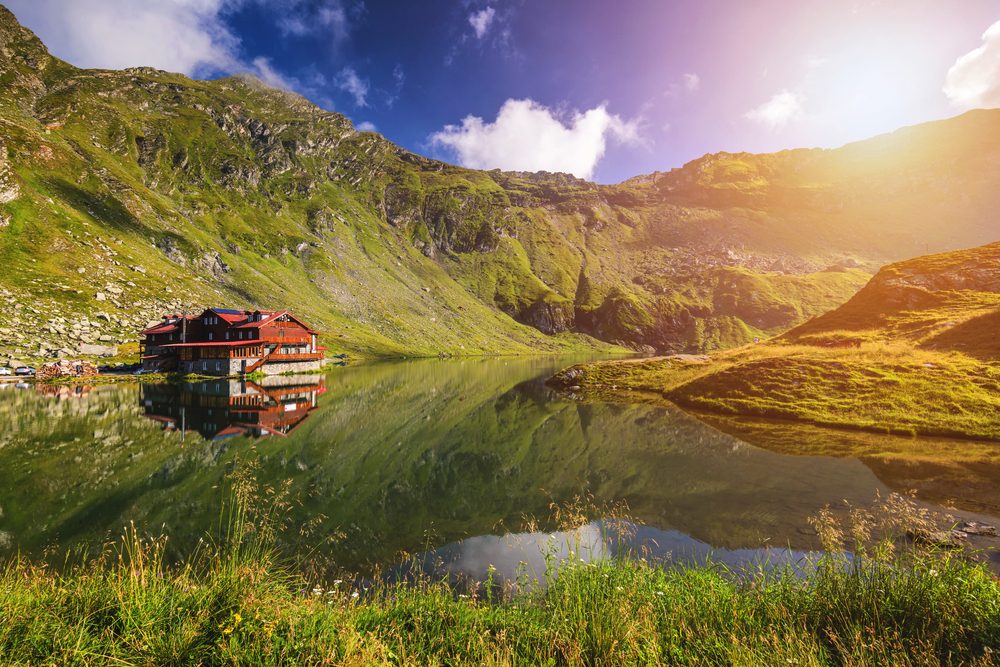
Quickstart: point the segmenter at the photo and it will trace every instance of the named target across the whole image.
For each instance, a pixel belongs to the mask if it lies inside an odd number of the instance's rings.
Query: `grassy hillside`
[[[682,405],[714,412],[802,420],[817,424],[887,432],[1000,439],[1000,346],[992,326],[1000,316],[1000,243],[977,248],[917,258],[885,267],[869,284],[844,305],[764,344],[748,346],[706,358],[670,357],[646,361],[598,364],[565,372],[559,377],[559,383],[611,395],[624,388],[656,393]]]
[[[800,326],[783,336],[785,340],[820,345],[849,345],[871,340],[904,340],[926,350],[954,350],[983,360],[997,360],[1000,356],[1000,342],[996,337],[996,326],[1000,321],[1000,242],[983,247],[917,258],[887,266],[862,290],[845,305]]]
[[[976,112],[832,151],[788,151],[773,155],[712,155],[671,171],[604,187],[566,175],[487,172],[459,168],[406,152],[375,133],[357,132],[346,118],[244,76],[204,82],[153,69],[81,70],[57,59],[5,9],[0,10],[0,252],[5,260],[0,292],[12,315],[0,324],[0,352],[23,357],[74,353],[82,343],[134,342],[136,329],[164,312],[213,304],[293,308],[320,330],[333,350],[385,355],[473,354],[568,350],[595,344],[573,332],[647,351],[700,351],[729,347],[782,332],[848,299],[879,265],[924,249],[996,241],[991,215],[1000,198],[994,188],[1000,112]]]

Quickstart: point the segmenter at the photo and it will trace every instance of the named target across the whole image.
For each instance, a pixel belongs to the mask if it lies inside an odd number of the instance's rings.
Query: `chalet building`
[[[146,417],[161,424],[164,430],[184,433],[197,432],[207,440],[219,440],[237,436],[249,437],[286,436],[299,426],[318,405],[318,396],[326,390],[322,376],[310,375],[292,376],[269,376],[258,382],[236,379],[220,379],[187,384],[144,384],[141,391],[141,403]]]
[[[284,373],[317,370],[321,367],[325,348],[317,347],[317,332],[287,311],[242,310],[211,308],[196,316],[184,315],[165,315],[161,322],[143,331],[140,352],[143,368],[152,371],[174,371],[207,375],[230,376],[243,375],[257,371],[272,375]]]

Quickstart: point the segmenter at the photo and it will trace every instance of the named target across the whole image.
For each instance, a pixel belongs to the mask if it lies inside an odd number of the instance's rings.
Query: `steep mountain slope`
[[[556,377],[556,384],[582,388],[596,394],[615,395],[618,387],[656,393],[684,406],[722,413],[803,420],[818,424],[890,432],[1000,439],[1000,345],[996,326],[1000,321],[1000,243],[918,258],[886,266],[858,294],[838,309],[816,318],[765,344],[747,346],[704,359],[673,356],[639,363],[608,363],[572,369]]]
[[[5,9],[0,10],[0,296],[10,304],[0,324],[0,353],[43,354],[103,339],[134,341],[136,328],[165,311],[215,304],[294,308],[324,333],[330,348],[377,354],[413,354],[554,351],[580,346],[580,338],[547,335],[574,331],[639,349],[674,351],[716,349],[779,333],[846,301],[882,263],[924,250],[995,240],[997,149],[1000,144],[1000,112],[976,112],[832,151],[804,150],[762,155],[711,155],[668,173],[640,177],[615,186],[600,186],[565,175],[485,172],[459,168],[408,153],[376,134],[357,132],[346,118],[245,77],[202,81],[144,68],[120,71],[80,70],[57,59]]]
[[[867,340],[904,340],[929,350],[955,350],[980,359],[1000,360],[1000,339],[997,334],[1000,323],[1000,242],[987,246],[912,259],[884,267],[865,288],[843,306],[803,324],[784,335],[783,340],[816,345],[858,345]]]

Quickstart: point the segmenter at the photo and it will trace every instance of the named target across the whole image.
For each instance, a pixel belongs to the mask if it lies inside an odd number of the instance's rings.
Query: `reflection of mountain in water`
[[[900,492],[914,491],[920,499],[933,503],[944,503],[966,511],[1000,514],[1000,442],[930,437],[911,438],[825,428],[793,422],[710,415],[704,415],[700,418],[712,426],[753,445],[783,454],[825,456],[858,459],[889,487]]]
[[[858,459],[785,455],[752,447],[678,410],[648,405],[580,404],[549,392],[542,382],[566,361],[511,359],[382,363],[338,369],[327,376],[318,406],[285,437],[250,441],[240,435],[281,430],[273,422],[253,421],[239,401],[261,401],[272,407],[286,402],[253,390],[208,382],[205,389],[161,402],[162,392],[180,391],[170,387],[101,387],[77,401],[56,402],[27,391],[0,396],[0,529],[9,533],[11,545],[36,554],[53,541],[97,543],[132,520],[154,532],[167,531],[180,552],[217,527],[227,473],[238,458],[255,458],[264,484],[288,484],[297,498],[288,539],[316,519],[322,534],[342,533],[347,536],[323,548],[331,560],[350,570],[398,562],[398,551],[423,552],[466,538],[521,530],[525,516],[548,517],[551,502],[565,504],[581,493],[590,493],[597,505],[625,501],[636,518],[653,529],[677,532],[708,545],[735,550],[768,546],[810,549],[817,545],[806,529],[807,518],[827,504],[871,502],[875,490],[889,491]],[[173,429],[190,429],[182,446],[181,435],[145,417],[152,414],[167,418]],[[236,437],[213,439],[236,424],[253,426]],[[164,407],[190,408],[180,426],[180,415]],[[196,407],[201,423],[189,422]]]
[[[147,384],[142,386],[141,399],[146,417],[162,424],[164,430],[181,432],[196,431],[209,440],[218,440],[236,436],[260,437],[274,435],[285,436],[300,425],[318,404],[318,395],[325,391],[323,377],[312,375],[267,376],[259,382],[245,380],[225,379],[183,384]]]

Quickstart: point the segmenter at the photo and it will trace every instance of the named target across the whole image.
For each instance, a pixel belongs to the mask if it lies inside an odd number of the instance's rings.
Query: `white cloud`
[[[683,73],[679,79],[672,82],[663,93],[663,97],[670,99],[679,99],[686,95],[690,95],[696,93],[700,88],[701,84],[701,80],[699,75],[695,73]]]
[[[368,121],[362,121],[356,125],[356,130],[360,132],[373,132],[378,131],[376,127],[372,122]]]
[[[154,2],[137,2],[133,0],[7,0],[8,5],[21,21],[35,31],[57,55],[80,67],[116,69],[133,66],[149,66],[191,75],[205,68],[224,71],[241,70],[237,52],[239,41],[223,23],[219,14],[235,0],[161,0]]]
[[[359,12],[358,5],[345,5],[346,0],[4,0],[23,23],[36,32],[55,54],[77,66],[116,69],[135,66],[148,66],[193,76],[212,76],[222,73],[249,72],[271,86],[317,95],[316,82],[307,83],[279,72],[269,59],[261,56],[251,58],[241,55],[239,38],[225,25],[225,14],[249,2],[258,2],[274,16],[280,32],[297,35],[326,30],[337,40],[346,37],[351,22]],[[365,82],[348,78],[343,82],[355,98],[364,101],[368,89]]]
[[[1000,107],[1000,21],[996,21],[982,36],[982,45],[958,58],[948,72],[943,90],[951,102],[957,106],[966,107]]]
[[[318,3],[307,0],[258,0],[263,4],[281,15],[277,25],[284,35],[301,36],[320,33],[330,33],[336,41],[345,38],[349,32],[350,22],[347,9],[341,0],[323,0]]]
[[[489,6],[484,9],[469,15],[468,20],[474,31],[477,38],[482,39],[487,33],[494,18],[496,13],[494,8]]]
[[[281,74],[274,69],[269,59],[264,57],[258,57],[253,59],[250,71],[265,83],[273,87],[291,91],[299,88],[299,82]]]
[[[450,125],[431,136],[432,144],[445,147],[453,151],[463,166],[484,169],[498,168],[506,170],[567,172],[582,178],[590,178],[605,152],[609,138],[620,143],[640,143],[638,124],[609,113],[604,104],[584,112],[575,112],[562,119],[552,110],[529,99],[520,100],[508,99],[499,110],[496,120],[490,123],[471,115],[465,118],[460,126]]]
[[[368,83],[359,77],[356,71],[350,67],[345,67],[338,75],[336,81],[336,85],[342,90],[348,93],[352,96],[357,107],[366,107],[369,88]]]
[[[802,114],[803,110],[802,101],[802,96],[784,89],[773,96],[767,101],[745,113],[744,117],[776,131],[782,129],[791,121]]]

